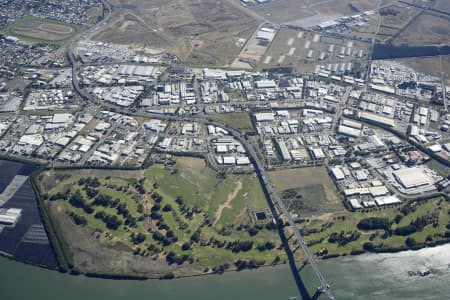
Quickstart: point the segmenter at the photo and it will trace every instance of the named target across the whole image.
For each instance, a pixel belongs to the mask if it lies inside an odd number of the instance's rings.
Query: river
[[[29,299],[38,300],[48,300],[59,299],[70,300],[81,299],[85,300],[94,299],[98,300],[131,299],[170,300],[174,299],[195,300],[256,299],[261,300],[288,299],[288,297],[296,295],[296,288],[288,267],[284,266],[239,272],[229,272],[223,275],[218,275],[162,281],[123,281],[88,278],[84,276],[72,276],[27,265],[1,257],[0,262],[0,291],[2,299],[15,300]],[[382,299],[409,300],[450,300],[450,244],[438,247],[393,254],[376,254],[344,257],[320,262],[320,266],[332,285],[337,299],[351,299],[378,300]],[[407,271],[415,271],[424,269],[431,269],[431,275],[424,277],[417,276],[409,277]],[[305,268],[302,272],[302,277],[307,283],[315,280],[309,268]]]

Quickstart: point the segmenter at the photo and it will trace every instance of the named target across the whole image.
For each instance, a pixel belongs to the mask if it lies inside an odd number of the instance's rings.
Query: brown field
[[[310,7],[305,7],[304,1],[292,0],[278,0],[276,1],[270,2],[263,4],[257,5],[251,8],[255,12],[273,22],[280,23],[284,23],[302,19],[320,14],[321,15],[339,16],[340,15],[349,15],[357,13],[357,11],[363,11],[376,8],[376,4],[374,1],[366,0],[340,1],[342,0],[326,1],[326,4],[322,1],[310,1],[311,5]],[[357,10],[355,11],[352,7],[353,7]]]
[[[397,45],[403,44],[414,45],[446,44],[449,40],[450,30],[450,23],[449,18],[442,14],[430,13],[425,13],[420,16],[409,25],[407,29],[392,42]]]
[[[189,64],[225,65],[229,63],[236,57],[240,50],[236,43],[236,38],[248,38],[257,26],[257,22],[252,18],[239,9],[225,1],[202,0],[198,1],[190,0],[154,1],[139,1],[116,1],[115,5],[119,6],[117,21],[113,23],[105,30],[93,38],[97,40],[127,44],[142,44],[155,47],[166,48],[181,59]]]
[[[299,168],[273,171],[269,174],[274,184],[279,192],[282,193],[288,190],[292,189],[303,195],[305,199],[303,200],[307,206],[310,206],[308,210],[317,209],[325,211],[340,211],[344,209],[335,187],[327,172],[326,167],[313,167],[309,168]],[[308,201],[308,196],[317,200],[317,203],[310,203],[313,201]],[[320,196],[323,196],[327,199],[320,199]]]
[[[448,12],[450,12],[450,1],[446,0],[437,0],[436,5],[435,3],[434,8],[440,10]]]
[[[383,14],[382,19],[382,26],[391,27],[395,28],[400,29],[404,26],[415,16],[420,12],[420,9],[413,7],[405,5],[399,4],[395,4],[397,5],[392,5],[382,9],[381,12]]]
[[[408,66],[419,72],[436,76],[440,76],[440,72],[443,71],[449,73],[450,67],[450,55],[440,57],[436,56],[432,57],[420,57],[400,59],[399,62]],[[450,85],[450,79],[447,78],[447,81]]]

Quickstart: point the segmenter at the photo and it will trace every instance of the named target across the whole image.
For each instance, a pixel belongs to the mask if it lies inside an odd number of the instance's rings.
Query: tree
[[[417,230],[418,229],[414,226],[412,225],[409,225],[405,226],[396,228],[394,232],[396,235],[405,236],[415,233]]]
[[[363,244],[363,249],[366,251],[370,252],[374,252],[375,250],[375,245],[374,247],[373,243],[369,242],[367,242]]]
[[[391,229],[391,225],[388,219],[387,218],[373,217],[369,217],[371,218],[366,218],[361,220],[357,225],[357,228],[361,230],[373,230],[380,229],[389,230]]]
[[[80,191],[78,190],[70,197],[69,202],[70,204],[75,207],[80,208],[84,207],[85,204],[84,199]]]
[[[405,244],[410,248],[414,247],[417,243],[416,243],[415,239],[414,239],[410,237],[409,237],[405,240]]]
[[[162,210],[165,212],[168,212],[172,211],[172,206],[170,204],[166,204],[163,208]]]
[[[191,247],[191,243],[186,242],[184,243],[183,244],[181,248],[183,251],[186,251],[190,249]]]
[[[135,245],[139,244],[145,241],[146,240],[146,236],[142,233],[141,232],[137,234],[133,233],[132,233],[130,237],[131,242]]]

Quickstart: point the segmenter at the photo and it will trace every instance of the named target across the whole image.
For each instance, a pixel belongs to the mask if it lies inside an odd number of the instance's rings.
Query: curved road
[[[255,150],[243,134],[218,122],[192,117],[173,116],[153,113],[139,112],[133,113],[126,109],[121,108],[105,103],[100,104],[107,109],[114,108],[114,111],[127,115],[146,117],[149,118],[162,119],[170,121],[182,121],[195,122],[207,125],[211,125],[223,128],[228,131],[230,135],[240,142],[246,150],[254,166],[255,170],[262,185],[266,187],[268,199],[271,203],[271,207],[275,209],[277,203],[288,223],[293,231],[298,242],[306,254],[307,258],[320,282],[318,292],[326,293],[329,299],[335,299],[329,284],[320,270],[317,262],[307,246],[299,230],[281,197],[278,193],[267,172],[259,159]],[[72,51],[76,42],[75,40],[69,48],[67,55],[69,61],[72,67],[72,84],[74,89],[84,101],[89,101],[90,95],[81,89],[78,82],[77,74],[78,64]],[[110,17],[112,12],[112,8],[106,0],[102,0],[106,13],[104,19],[89,30],[88,34],[92,34],[106,24]],[[275,210],[273,212],[277,219],[277,224],[282,224],[280,215]]]

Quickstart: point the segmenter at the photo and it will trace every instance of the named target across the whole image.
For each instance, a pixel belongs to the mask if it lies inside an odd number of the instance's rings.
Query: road
[[[313,255],[307,246],[299,230],[280,195],[279,195],[268,174],[268,173],[259,159],[257,154],[254,148],[243,134],[232,128],[225,126],[221,123],[200,118],[192,117],[175,116],[146,112],[132,112],[128,109],[118,107],[104,102],[100,104],[106,109],[112,109],[116,112],[126,115],[150,118],[161,119],[168,121],[189,122],[194,122],[206,125],[211,125],[223,128],[228,131],[230,135],[240,142],[246,150],[252,162],[261,184],[265,186],[268,192],[269,199],[275,207],[277,204],[294,233],[296,238],[306,255],[308,260],[317,276],[320,282],[320,291],[326,293],[330,299],[335,299],[333,295],[329,284],[322,273]],[[91,98],[87,93],[80,88],[76,74],[77,74],[78,65],[73,53],[68,51],[68,59],[72,66],[72,84],[74,89],[80,96],[83,100],[87,101]]]
[[[316,260],[306,244],[299,230],[282,198],[278,193],[266,170],[260,160],[255,150],[251,144],[243,134],[234,129],[217,122],[195,117],[173,116],[147,112],[132,112],[128,109],[122,108],[104,102],[100,105],[106,109],[113,109],[117,112],[125,115],[138,116],[149,118],[162,119],[167,121],[190,122],[194,122],[206,125],[211,125],[223,128],[232,136],[242,144],[251,160],[255,170],[262,185],[266,187],[268,197],[273,207],[278,207],[291,228],[299,244],[307,256],[308,261],[311,265],[320,283],[319,292],[326,293],[329,299],[335,299],[329,284],[320,269]],[[67,56],[72,68],[72,84],[74,89],[86,103],[90,100],[90,95],[80,88],[77,76],[78,65],[73,52],[74,47],[70,47],[68,51]],[[107,14],[103,20],[89,30],[90,34],[100,29],[108,20],[111,15],[111,6],[105,1],[103,1]],[[277,224],[283,224],[279,213],[274,215],[278,218]],[[72,46],[77,42],[73,41]]]

